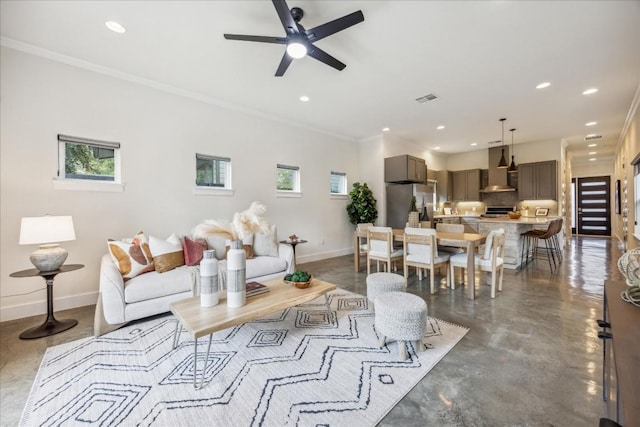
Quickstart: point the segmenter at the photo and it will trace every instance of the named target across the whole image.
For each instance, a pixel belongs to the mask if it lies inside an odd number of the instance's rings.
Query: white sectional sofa
[[[181,266],[164,272],[152,271],[138,275],[126,281],[109,253],[102,256],[99,283],[100,293],[96,308],[94,323],[94,334],[98,336],[116,329],[130,321],[170,311],[170,303],[199,294],[199,266]],[[246,261],[246,281],[262,281],[285,276],[295,270],[293,251],[289,245],[278,244],[277,251],[279,256],[256,256]],[[208,238],[209,248],[215,248],[219,258],[224,254],[224,240]],[[220,269],[221,286],[224,287],[224,274],[226,270],[226,262],[223,258],[219,263]]]

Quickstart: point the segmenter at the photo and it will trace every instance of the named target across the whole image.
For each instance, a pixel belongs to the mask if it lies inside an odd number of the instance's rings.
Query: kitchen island
[[[486,235],[493,230],[504,228],[505,232],[505,244],[504,267],[508,269],[516,269],[520,267],[522,256],[522,234],[534,228],[541,229],[545,229],[552,220],[560,217],[523,217],[516,219],[510,219],[509,217],[491,218],[480,218],[478,221],[478,233]]]

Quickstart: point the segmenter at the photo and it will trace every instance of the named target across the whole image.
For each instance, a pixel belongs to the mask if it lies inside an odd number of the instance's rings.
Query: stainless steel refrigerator
[[[386,225],[395,228],[405,228],[408,219],[408,215],[411,204],[412,195],[416,197],[416,204],[420,213],[423,219],[426,215],[427,219],[422,220],[428,221],[432,220],[435,201],[436,189],[436,181],[425,184],[402,184],[386,183]]]

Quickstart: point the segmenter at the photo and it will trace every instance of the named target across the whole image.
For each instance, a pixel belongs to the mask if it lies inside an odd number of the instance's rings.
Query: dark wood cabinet
[[[546,162],[526,163],[518,164],[518,185],[519,199],[542,199],[557,200],[557,161],[544,161]]]
[[[453,171],[453,200],[458,201],[480,201],[481,175],[481,169],[470,169],[472,170]]]
[[[438,203],[439,202],[453,201],[453,174],[451,171],[444,170],[436,172],[438,184],[437,182]]]
[[[402,155],[384,159],[384,168],[385,182],[394,183],[426,183],[427,178],[426,163],[423,159],[408,155]]]

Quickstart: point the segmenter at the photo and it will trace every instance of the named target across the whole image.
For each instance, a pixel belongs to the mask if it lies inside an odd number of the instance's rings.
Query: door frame
[[[577,235],[592,236],[611,236],[612,223],[611,208],[612,210],[611,193],[611,176],[606,175],[604,176],[580,177],[572,178],[572,185],[575,191],[573,197],[575,225],[572,228],[572,232]],[[582,182],[604,182],[605,195],[601,197],[597,195],[588,195],[583,198],[580,190]],[[601,231],[594,231],[590,232],[583,228],[584,224],[581,218],[590,216],[595,217],[604,217],[606,221],[594,221],[591,225],[605,226],[605,230]],[[605,205],[592,206],[592,207],[605,208],[605,212],[601,214],[600,213],[584,214],[582,210],[590,208],[582,201],[596,201],[604,198],[606,201]]]

